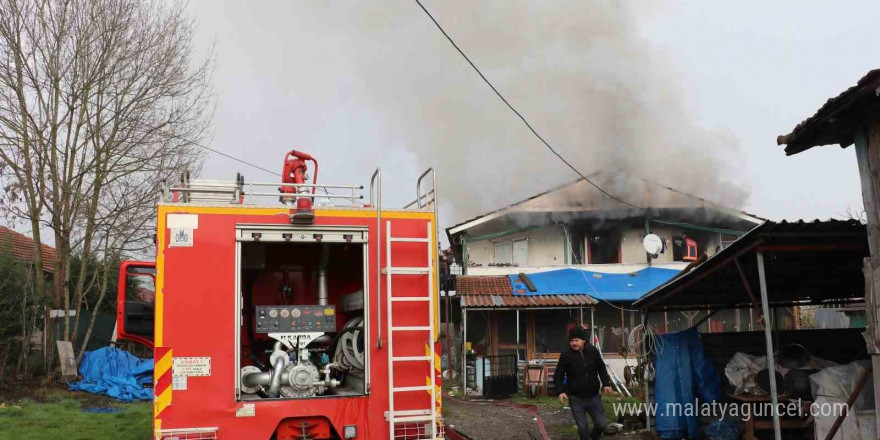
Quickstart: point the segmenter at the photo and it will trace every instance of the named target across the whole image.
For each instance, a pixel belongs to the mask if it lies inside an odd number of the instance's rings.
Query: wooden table
[[[744,425],[744,432],[742,438],[746,440],[759,440],[754,433],[757,430],[773,430],[774,426],[772,417],[768,420],[756,420],[754,408],[751,408],[748,420],[743,419]],[[764,404],[773,402],[770,395],[746,395],[728,394],[728,397],[750,405],[755,404]],[[804,419],[780,419],[780,429],[804,429],[812,426],[812,418],[808,417]],[[777,402],[781,404],[788,404],[793,400],[787,395],[783,394],[778,396]],[[807,409],[806,414],[810,414]]]

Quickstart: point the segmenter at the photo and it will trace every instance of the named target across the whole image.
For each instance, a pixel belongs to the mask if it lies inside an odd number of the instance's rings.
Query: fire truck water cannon
[[[317,182],[318,166],[318,161],[308,154],[294,150],[292,150],[285,155],[282,177],[282,183],[286,185],[278,189],[286,195],[281,196],[281,201],[288,206],[296,206],[296,211],[291,217],[291,222],[298,224],[311,224],[314,220],[314,213],[312,209],[315,186]],[[298,185],[305,185],[309,179],[307,172],[307,161],[313,161],[315,168],[311,186],[289,186],[289,184]]]

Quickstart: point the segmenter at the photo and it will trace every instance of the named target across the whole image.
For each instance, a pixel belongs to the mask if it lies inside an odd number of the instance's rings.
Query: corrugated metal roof
[[[33,239],[6,227],[0,226],[0,248],[5,253],[7,250],[6,246],[9,246],[8,250],[14,259],[25,261],[33,261],[35,257],[35,251],[36,247]],[[44,271],[49,272],[53,271],[56,258],[56,250],[48,245],[42,244],[42,263]]]
[[[854,114],[846,114],[856,105],[862,105],[868,102],[875,104],[879,101],[878,94],[880,90],[880,69],[876,69],[869,72],[857,82],[855,86],[849,88],[837,96],[831,98],[812,116],[799,123],[789,134],[777,136],[777,145],[786,145],[785,149],[786,155],[793,155],[816,146],[839,144],[844,147],[854,144],[855,129],[863,116],[861,111]]]
[[[597,300],[586,294],[562,294],[523,296],[513,294],[513,288],[507,276],[458,276],[456,280],[456,290],[462,301],[462,307],[469,308],[531,308],[554,307],[576,307],[591,306],[597,304]]]
[[[500,295],[461,295],[462,307],[469,308],[530,308],[553,307],[581,307],[592,306],[597,303],[594,299],[587,295],[579,294],[577,295],[550,295],[532,296],[528,297],[508,295],[504,296]]]
[[[864,294],[863,259],[869,255],[866,226],[856,220],[835,220],[806,222],[802,220],[795,222],[765,222],[701,264],[649,292],[632,305],[643,310],[652,310],[717,307],[726,308],[751,304],[751,300],[743,283],[743,274],[755,295],[759,294],[756,252],[764,251],[768,295],[770,303],[784,304],[796,302],[820,302],[861,298]]]

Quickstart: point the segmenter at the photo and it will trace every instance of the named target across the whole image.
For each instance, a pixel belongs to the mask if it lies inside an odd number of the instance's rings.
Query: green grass
[[[54,390],[49,393],[45,403],[41,403],[28,399],[13,403],[4,402],[6,406],[0,409],[0,439],[5,440],[141,440],[149,440],[151,436],[151,402],[127,403],[113,403],[108,406],[123,409],[121,413],[106,413],[94,414],[81,411],[85,407],[93,406],[76,393]]]

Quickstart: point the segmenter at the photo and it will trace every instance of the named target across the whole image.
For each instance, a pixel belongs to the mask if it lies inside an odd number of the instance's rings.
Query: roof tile
[[[0,226],[0,246],[10,246],[9,251],[14,259],[25,261],[33,261],[35,257],[35,243],[33,239],[9,228]],[[41,245],[42,251],[42,263],[44,271],[49,272],[53,271],[56,258],[56,250],[48,245]],[[2,250],[6,251],[7,247]]]
[[[456,290],[461,297],[463,308],[522,308],[545,307],[574,307],[595,305],[597,301],[590,296],[585,294],[520,295],[514,295],[512,286],[508,276],[458,276],[456,280]]]

